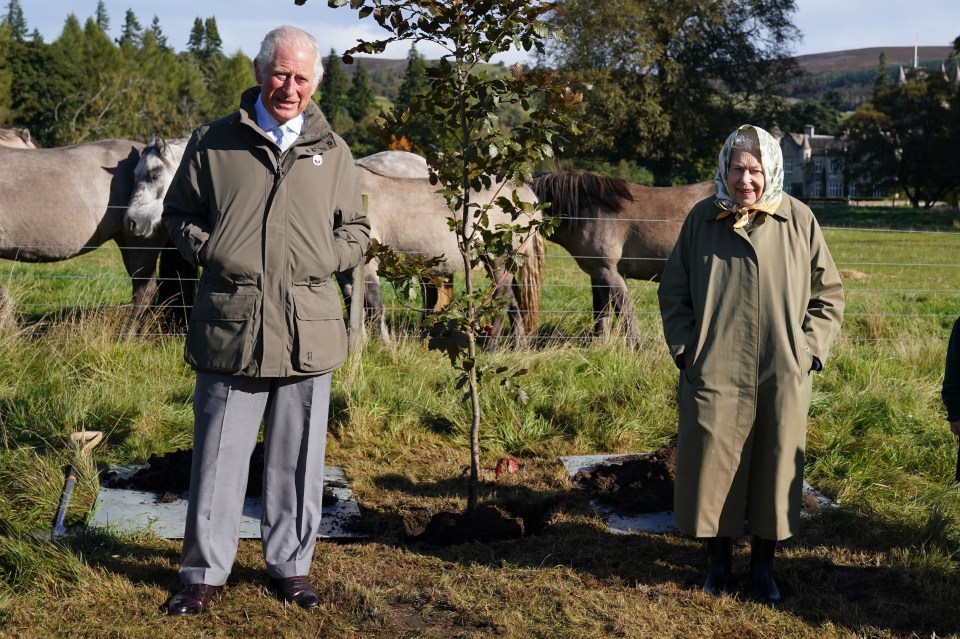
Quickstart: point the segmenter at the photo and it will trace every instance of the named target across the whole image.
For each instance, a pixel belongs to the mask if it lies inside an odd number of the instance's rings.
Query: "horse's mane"
[[[624,201],[634,201],[627,180],[602,176],[592,172],[579,170],[570,170],[543,174],[533,179],[532,188],[541,202],[548,202],[551,206],[544,213],[561,220],[561,224],[574,224],[576,220],[582,217],[581,211],[602,208],[619,211]]]
[[[179,155],[181,155],[189,139],[184,137],[180,138],[166,139],[159,135],[155,135],[144,147],[142,154],[154,153],[168,169],[175,170],[179,162]],[[171,147],[175,148],[174,154],[174,158],[171,159],[165,151]]]

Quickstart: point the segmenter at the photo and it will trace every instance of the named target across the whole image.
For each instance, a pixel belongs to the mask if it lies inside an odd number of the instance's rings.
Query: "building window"
[[[842,186],[841,182],[837,181],[829,181],[827,187],[827,193],[828,197],[834,198],[842,196]]]
[[[814,166],[815,173],[818,175],[822,173],[823,169],[823,158],[819,157],[815,157],[817,158],[813,158]]]
[[[848,188],[848,193],[849,197],[854,198],[858,198],[858,194],[857,187],[855,183],[851,183]]]
[[[816,181],[811,184],[811,197],[822,197],[822,192],[821,183],[820,181]]]
[[[784,174],[791,174],[793,171],[793,157],[784,157]]]

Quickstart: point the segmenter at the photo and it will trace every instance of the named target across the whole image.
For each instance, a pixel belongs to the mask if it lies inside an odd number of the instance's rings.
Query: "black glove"
[[[810,370],[815,372],[819,372],[823,369],[823,365],[821,361],[815,356],[813,356],[811,368]]]
[[[681,370],[685,369],[685,360],[684,353],[679,353],[674,359],[675,364],[677,368]]]

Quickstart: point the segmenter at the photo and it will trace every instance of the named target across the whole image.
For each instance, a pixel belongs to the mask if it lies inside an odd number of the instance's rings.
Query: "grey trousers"
[[[238,546],[239,528],[251,458],[263,420],[265,449],[261,527],[262,548],[269,576],[277,578],[308,575],[321,520],[325,447],[332,374],[303,378],[249,378],[198,372],[194,398],[194,441],[189,500],[180,571],[183,584],[224,585],[230,573]]]

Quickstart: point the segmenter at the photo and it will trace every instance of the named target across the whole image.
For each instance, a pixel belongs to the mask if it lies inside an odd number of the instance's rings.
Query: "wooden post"
[[[365,339],[364,297],[365,293],[365,262],[363,258],[354,269],[352,275],[352,289],[349,313],[350,319],[349,347],[351,352],[361,353]],[[368,194],[362,194],[363,211],[366,215],[368,208]]]

